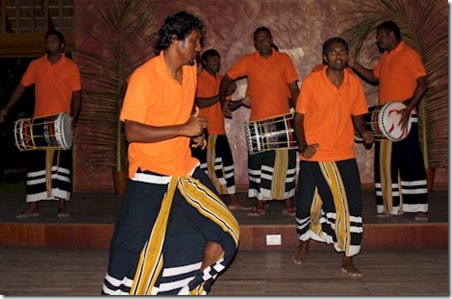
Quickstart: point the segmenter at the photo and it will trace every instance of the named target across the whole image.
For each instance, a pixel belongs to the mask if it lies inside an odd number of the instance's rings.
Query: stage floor
[[[20,214],[26,207],[25,200],[25,194],[22,192],[2,192],[0,195],[0,222],[17,223],[55,223],[100,224],[114,224],[122,198],[120,195],[109,193],[73,193],[71,199],[68,203],[68,209],[72,215],[66,218],[57,218],[57,201],[51,201],[41,202],[39,212],[41,216],[24,219],[17,219],[16,215]],[[374,194],[373,190],[365,190],[362,192],[363,208],[363,224],[401,224],[424,223],[447,223],[449,218],[449,199],[448,190],[442,189],[429,193],[429,217],[428,221],[414,221],[414,214],[404,214],[399,216],[381,217],[377,217]],[[281,225],[294,224],[294,217],[285,215],[281,213],[283,205],[281,201],[270,201],[265,215],[257,217],[248,216],[246,211],[233,211],[234,215],[241,225],[247,225],[272,224]],[[254,201],[248,200],[246,191],[237,193],[239,200],[248,205],[254,205]]]

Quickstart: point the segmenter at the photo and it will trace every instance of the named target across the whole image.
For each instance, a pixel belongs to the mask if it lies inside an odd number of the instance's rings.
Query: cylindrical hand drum
[[[298,148],[293,125],[293,114],[290,113],[263,120],[246,122],[245,131],[249,153],[254,154],[270,150],[279,149],[294,149]]]
[[[73,135],[71,127],[71,117],[65,113],[58,114],[41,117],[31,118],[23,118],[16,121],[14,126],[15,142],[16,147],[21,151],[45,149],[69,149],[72,145]]]
[[[390,102],[382,106],[375,108],[371,113],[369,125],[375,137],[387,138],[391,141],[396,142],[405,139],[408,135],[411,129],[411,118],[408,122],[407,128],[403,130],[399,124],[401,119],[401,115],[399,111],[407,107],[401,102]]]

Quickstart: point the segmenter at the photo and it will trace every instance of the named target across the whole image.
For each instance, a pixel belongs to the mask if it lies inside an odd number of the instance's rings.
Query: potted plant
[[[125,190],[119,183],[127,181],[128,162],[127,157],[127,145],[124,135],[123,124],[119,119],[120,111],[124,93],[125,82],[135,68],[144,62],[153,54],[152,39],[152,30],[154,16],[149,6],[142,1],[132,0],[104,0],[91,2],[86,8],[86,12],[81,14],[80,26],[82,33],[89,41],[84,43],[85,47],[77,49],[77,56],[83,82],[83,104],[79,122],[82,128],[79,142],[83,158],[83,165],[87,167],[91,176],[112,168],[115,181],[116,192],[122,194]]]
[[[392,20],[399,25],[403,40],[409,45],[418,51],[426,69],[429,86],[427,91],[420,103],[419,110],[419,136],[427,173],[429,191],[433,191],[434,169],[448,166],[448,73],[448,7],[446,1],[426,0],[411,1],[395,0],[382,0],[364,1],[350,0],[356,3],[357,10],[346,12],[345,21],[350,25],[348,30],[342,34],[349,42],[352,49],[357,48],[356,57],[360,53],[369,35],[375,32],[376,26],[383,21]],[[372,44],[374,51],[377,51],[376,46]],[[370,57],[376,57],[375,52]]]

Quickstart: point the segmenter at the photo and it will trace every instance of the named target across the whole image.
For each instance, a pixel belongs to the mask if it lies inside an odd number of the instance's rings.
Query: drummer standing
[[[362,233],[362,210],[360,177],[354,151],[354,127],[358,131],[365,142],[370,144],[374,139],[371,131],[366,130],[364,116],[368,111],[366,99],[361,82],[355,74],[345,70],[348,56],[348,44],[341,37],[334,37],[327,40],[323,46],[322,56],[326,64],[321,71],[310,72],[303,81],[297,102],[294,118],[294,126],[300,152],[300,167],[296,200],[296,216],[297,232],[300,243],[292,257],[294,264],[301,264],[304,260],[311,239],[333,244],[336,251],[343,252],[342,271],[354,277],[363,275],[353,264],[352,257],[360,252]]]
[[[428,193],[425,167],[418,137],[417,112],[416,108],[426,91],[428,84],[425,68],[418,53],[402,41],[399,27],[391,20],[378,25],[376,31],[377,46],[384,51],[374,70],[365,68],[353,58],[349,60],[349,65],[367,81],[379,85],[379,104],[383,105],[392,101],[401,101],[408,107],[401,111],[401,127],[403,131],[411,121],[411,129],[406,139],[396,142],[384,139],[380,140],[376,143],[374,159],[375,179],[375,187],[378,215],[382,216],[391,215],[399,215],[405,212],[416,213],[415,220],[428,220]],[[410,120],[410,113],[414,113]]]
[[[13,92],[7,104],[0,112],[0,122],[2,122],[10,109],[21,97],[28,86],[35,84],[35,99],[34,118],[65,113],[70,114],[72,118],[72,130],[74,130],[80,113],[81,105],[81,79],[78,66],[70,59],[64,56],[65,39],[62,33],[54,29],[49,29],[45,35],[45,55],[31,62],[17,87]],[[66,201],[70,201],[71,188],[72,150],[65,150],[45,149],[26,152],[27,158],[26,201],[29,205],[17,218],[39,217],[39,202],[43,200],[58,200],[58,218],[71,216],[66,209]]]
[[[296,101],[299,91],[297,83],[298,77],[296,70],[289,56],[273,49],[273,40],[270,30],[265,27],[258,27],[254,33],[254,45],[257,51],[244,56],[229,69],[223,78],[220,87],[220,99],[225,117],[232,117],[228,103],[225,99],[229,85],[234,81],[243,77],[247,77],[251,112],[249,121],[259,121],[290,113],[291,104],[290,99]],[[294,216],[295,212],[291,200],[295,193],[296,161],[296,150],[282,148],[263,152],[248,156],[249,189],[248,194],[249,198],[256,198],[256,210],[249,213],[250,216],[259,216],[265,214],[264,201],[269,200],[284,200],[283,214]]]
[[[219,52],[214,49],[209,49],[204,51],[201,57],[202,69],[197,76],[196,105],[200,108],[198,116],[206,118],[208,123],[206,138],[207,144],[206,148],[199,147],[191,148],[193,156],[199,160],[201,164],[201,168],[209,177],[219,193],[222,195],[227,194],[229,198],[228,207],[231,210],[249,210],[252,208],[246,206],[237,199],[234,175],[234,164],[231,149],[226,135],[224,118],[221,105],[219,101],[219,87],[222,77],[219,73],[221,65],[221,58]],[[231,107],[232,110],[242,104],[241,100],[230,103],[236,107]],[[234,83],[229,90],[227,97],[234,92],[236,88]]]

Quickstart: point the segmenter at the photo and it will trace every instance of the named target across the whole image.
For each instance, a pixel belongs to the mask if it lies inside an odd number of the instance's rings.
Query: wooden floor
[[[304,264],[299,266],[292,263],[291,254],[298,244],[296,236],[294,218],[281,213],[282,202],[270,202],[265,217],[251,217],[242,211],[232,211],[241,226],[241,239],[237,256],[229,268],[215,282],[210,295],[226,296],[245,295],[281,295],[316,296],[320,295],[401,296],[449,296],[449,196],[447,188],[429,193],[429,220],[424,222],[415,221],[413,214],[382,218],[376,216],[374,195],[372,190],[363,190],[363,223],[364,231],[361,253],[354,258],[355,265],[365,274],[362,278],[352,278],[341,272],[340,268],[342,256],[330,246],[317,242],[312,242]],[[68,206],[73,216],[62,219],[56,217],[56,202],[46,202],[41,204],[39,217],[24,219],[15,218],[25,207],[23,192],[0,193],[0,295],[15,296],[89,295],[94,297],[100,293],[108,262],[108,247],[121,200],[121,196],[104,193],[75,193]],[[282,245],[266,245],[267,234],[279,234],[282,238]],[[237,194],[244,203],[252,204],[247,198],[246,193],[242,192]]]
[[[273,295],[322,296],[352,296],[449,296],[449,262],[447,249],[423,249],[421,250],[380,250],[362,251],[355,259],[355,264],[365,275],[360,278],[352,278],[340,271],[341,255],[333,251],[316,251],[308,252],[304,264],[300,266],[294,264],[291,260],[291,251],[285,250],[272,251],[264,250],[240,250],[231,265],[215,282],[209,295],[220,296]],[[0,294],[8,296],[66,296],[70,295],[85,296],[94,296],[100,294],[107,265],[108,253],[106,249],[78,249],[22,248],[0,247]]]

